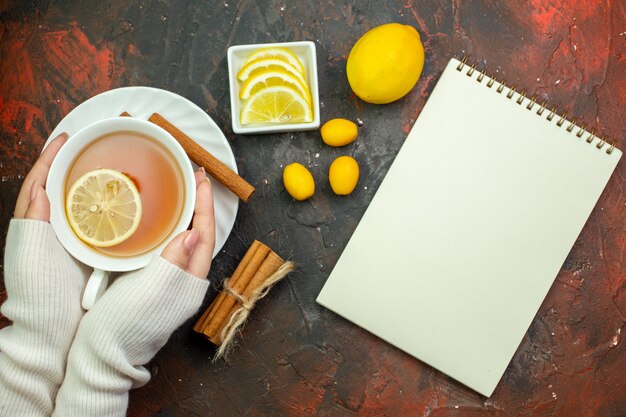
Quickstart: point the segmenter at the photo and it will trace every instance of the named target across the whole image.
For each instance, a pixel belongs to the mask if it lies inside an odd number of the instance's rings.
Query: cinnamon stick
[[[215,314],[219,309],[224,300],[227,296],[227,294],[221,291],[209,308],[205,311],[194,327],[195,332],[202,332],[214,318]],[[237,283],[243,272],[252,259],[258,248],[261,243],[259,241],[255,240],[240,262],[232,276],[229,280],[229,284],[233,286]]]
[[[204,167],[207,172],[246,203],[256,188],[247,182],[231,169],[208,152],[192,139],[158,113],[154,113],[150,116],[149,121],[159,126],[171,134],[182,146],[192,161],[199,165]]]
[[[267,256],[243,291],[243,293],[238,293],[246,299],[250,299],[253,291],[261,285],[265,279],[275,273],[281,265],[285,262],[282,258],[272,251]],[[209,340],[216,345],[222,344],[221,336],[222,330],[228,322],[230,318],[240,306],[237,303],[233,305],[225,316],[225,318],[215,332],[209,336]]]
[[[253,252],[250,260],[243,270],[234,284],[230,285],[231,291],[241,294],[253,277],[271,249],[258,241],[258,245],[254,245],[248,250]],[[232,308],[236,304],[237,300],[231,296],[226,295],[222,300],[219,306],[216,310],[212,318],[202,330],[202,333],[211,338],[216,333],[226,319]]]
[[[254,291],[260,288],[285,262],[284,260],[267,246],[260,242],[255,240],[227,283],[228,290],[221,292],[215,299],[194,326],[194,331],[202,334],[213,343],[219,346],[222,342],[222,331],[236,311],[242,308],[242,300],[250,300],[253,296]]]
[[[267,295],[271,288],[295,268],[295,264],[290,261],[286,262],[267,246],[255,240],[236,269],[232,277],[224,283],[224,289],[204,313],[194,327],[194,331],[203,335],[214,344],[218,346],[213,361],[223,358],[227,358],[228,354],[233,348],[236,337],[244,326],[250,314],[256,303]]]

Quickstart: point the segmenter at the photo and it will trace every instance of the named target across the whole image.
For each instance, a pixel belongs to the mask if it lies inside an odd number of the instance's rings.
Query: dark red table
[[[131,393],[129,416],[595,416],[626,417],[626,301],[626,162],[621,161],[492,398],[486,399],[317,305],[314,301],[450,57],[466,55],[493,74],[569,112],[624,149],[626,129],[626,3],[588,1],[395,1],[307,2],[273,1],[115,1],[107,2],[63,1],[0,1],[1,42],[0,49],[0,222],[5,232],[20,185],[51,130],[67,112],[86,99],[111,87],[146,85],[168,89],[189,98],[208,112],[228,136],[241,173],[259,189],[253,201],[241,205],[233,233],[215,262],[209,278],[216,285],[232,271],[253,239],[259,238],[300,265],[298,271],[276,287],[253,313],[230,363],[210,361],[214,348],[191,332],[193,319],[184,325],[150,364],[152,383]],[[226,50],[230,45],[308,39],[316,42],[323,121],[336,116],[363,121],[358,141],[341,151],[324,146],[316,132],[244,137],[231,133]],[[401,101],[385,106],[367,105],[352,95],[345,76],[345,60],[353,43],[370,27],[393,21],[416,26],[422,36],[426,52],[425,70],[416,88]],[[324,178],[331,160],[346,152],[355,156],[363,172],[357,191],[347,199],[334,196]],[[309,202],[295,203],[282,188],[280,166],[297,160],[310,167],[318,182],[317,194]],[[217,295],[214,288],[207,295],[205,306]]]

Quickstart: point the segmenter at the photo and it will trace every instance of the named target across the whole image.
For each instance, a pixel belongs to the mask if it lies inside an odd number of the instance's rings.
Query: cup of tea
[[[72,135],[57,154],[50,168],[46,188],[50,203],[50,221],[60,242],[71,255],[94,270],[86,286],[82,300],[82,308],[89,309],[106,290],[111,272],[136,270],[145,266],[177,235],[187,229],[193,216],[196,193],[194,172],[190,160],[181,146],[167,131],[150,122],[129,117],[115,117],[90,124]]]

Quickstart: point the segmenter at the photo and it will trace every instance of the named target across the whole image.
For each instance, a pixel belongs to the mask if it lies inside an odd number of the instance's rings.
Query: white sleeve
[[[3,315],[14,323],[0,331],[0,416],[48,416],[52,413],[55,397],[64,377],[67,356],[78,325],[84,313],[79,304],[87,276],[87,269],[67,253],[59,243],[50,224],[42,221],[22,219],[13,219],[10,224],[6,245],[4,263],[4,277],[8,297],[1,310]]]
[[[155,257],[151,264],[141,270],[123,276],[117,279],[82,320],[69,354],[67,372],[57,397],[53,416],[74,417],[120,417],[126,414],[129,390],[144,384],[151,378],[144,366],[167,341],[173,331],[197,311],[202,302],[209,284],[208,280],[195,277],[160,257]]]

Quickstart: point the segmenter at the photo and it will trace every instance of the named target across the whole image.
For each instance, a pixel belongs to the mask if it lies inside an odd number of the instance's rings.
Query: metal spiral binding
[[[471,66],[468,70],[466,74],[469,78],[470,77],[473,75],[476,65],[477,64],[475,64]]]
[[[476,80],[477,80],[477,82],[481,83],[485,75],[485,70],[483,70],[478,76]]]
[[[612,142],[610,147],[609,148],[606,152],[609,154],[613,153],[612,152],[615,148],[615,142]]]
[[[513,87],[509,88],[509,93],[507,93],[506,97],[509,99],[511,99],[516,92],[516,86],[514,85]]]
[[[536,113],[537,115],[541,116],[546,108],[547,101],[545,99],[540,106]]]
[[[486,86],[491,89],[495,83],[499,83],[495,91],[501,94],[505,88],[509,88],[506,94],[507,99],[512,99],[517,93],[518,97],[515,100],[518,105],[522,105],[526,99],[529,102],[526,106],[527,110],[531,111],[535,105],[539,106],[535,113],[542,118],[544,112],[547,108],[547,99],[540,104],[537,103],[535,94],[530,98],[526,98],[526,91],[517,92],[515,84],[511,87],[507,87],[504,81],[500,82],[494,77],[487,75],[486,68],[481,70],[476,78],[477,82],[481,83],[486,76],[487,78]],[[598,149],[602,149],[605,145],[610,145],[605,152],[610,155],[615,148],[615,142],[610,143],[606,140],[597,136],[594,131],[588,132],[585,125],[578,126],[574,117],[569,123],[565,129],[567,133],[572,133],[575,127],[579,129],[575,134],[577,138],[582,138],[586,131],[590,135],[584,140],[589,144],[593,143],[596,136],[598,141],[594,146]],[[467,56],[464,56],[455,69],[461,73],[467,65],[466,75],[471,78],[476,70],[477,64],[469,65]],[[566,117],[567,113],[563,111],[556,122],[556,127],[562,127],[567,120]],[[547,121],[552,122],[554,117],[558,115],[556,107],[552,107],[546,116]]]
[[[463,58],[457,67],[457,71],[461,71],[466,63],[468,58],[467,57],[463,57]]]

